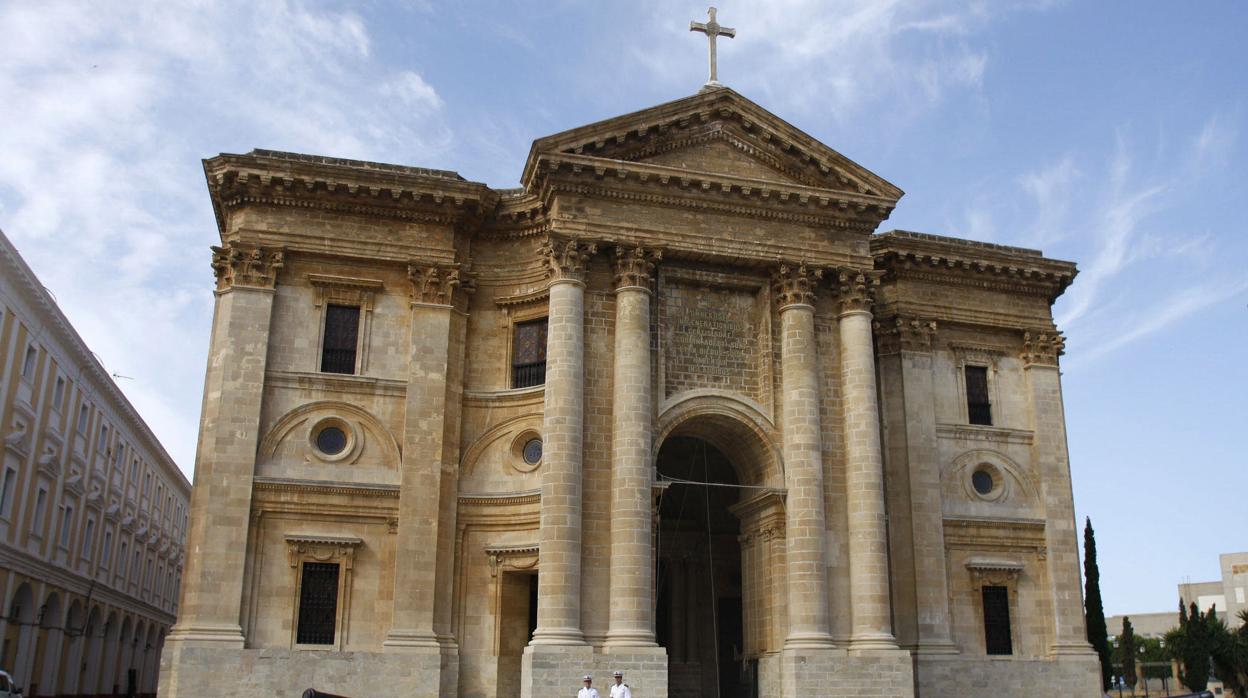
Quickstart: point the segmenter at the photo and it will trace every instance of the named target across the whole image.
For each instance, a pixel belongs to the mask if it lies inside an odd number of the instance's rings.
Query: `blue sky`
[[[719,20],[739,33],[720,47],[720,80],[908,192],[886,226],[1041,248],[1050,256],[1077,261],[1082,273],[1054,310],[1068,340],[1064,374],[1076,506],[1097,528],[1106,611],[1127,613],[1173,609],[1176,583],[1218,578],[1217,553],[1248,549],[1248,464],[1241,430],[1248,411],[1248,248],[1242,228],[1248,192],[1245,144],[1248,109],[1248,3],[1175,2],[791,0],[754,3],[720,2]],[[119,382],[185,471],[192,467],[212,302],[208,247],[217,237],[199,159],[261,147],[451,169],[494,186],[515,186],[532,139],[690,94],[705,80],[705,38],[688,32],[688,21],[706,18],[703,2],[365,2],[343,5],[291,1],[81,3],[0,1],[0,223],[109,370],[134,378]]]

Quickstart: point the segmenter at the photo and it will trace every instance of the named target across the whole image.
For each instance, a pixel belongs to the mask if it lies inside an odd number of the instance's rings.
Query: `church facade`
[[[621,670],[636,696],[1099,696],[1097,658],[1086,642],[1059,365],[1063,342],[1050,307],[1075,276],[1075,266],[1031,250],[901,231],[877,233],[903,192],[728,88],[711,87],[689,97],[535,141],[517,190],[495,190],[450,172],[266,151],[213,157],[204,164],[222,241],[213,253],[216,299],[180,613],[162,654],[161,696],[284,695],[312,688],[349,696],[571,696],[589,673],[604,687]]]

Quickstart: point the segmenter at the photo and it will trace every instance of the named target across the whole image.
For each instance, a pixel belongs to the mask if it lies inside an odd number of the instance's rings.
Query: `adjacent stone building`
[[[691,97],[536,140],[516,190],[495,190],[445,171],[264,151],[210,158],[204,165],[222,242],[213,252],[216,298],[182,607],[162,662],[162,696],[289,695],[308,687],[354,696],[572,696],[583,674],[623,670],[637,696],[1099,696],[1097,660],[1086,643],[1058,358],[1064,346],[1050,307],[1075,276],[1075,266],[1030,250],[908,232],[875,233],[903,192],[726,87],[710,87]]]
[[[163,639],[176,615],[191,486],[5,236],[0,233],[0,429],[4,463],[0,475],[0,591],[4,593],[0,663],[27,696],[153,695]]]

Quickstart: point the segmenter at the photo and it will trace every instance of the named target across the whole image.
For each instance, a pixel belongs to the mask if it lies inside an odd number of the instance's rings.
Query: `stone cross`
[[[708,23],[690,22],[690,30],[707,34],[709,47],[709,78],[706,84],[716,86],[720,84],[717,80],[717,63],[716,38],[721,35],[730,38],[735,37],[736,33],[735,29],[721,26],[716,22],[716,8],[711,6],[708,10]]]

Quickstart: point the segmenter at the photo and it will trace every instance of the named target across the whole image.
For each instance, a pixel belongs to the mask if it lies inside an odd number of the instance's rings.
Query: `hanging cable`
[[[659,482],[664,483],[696,485],[711,487],[719,487],[737,489],[760,490],[774,490],[775,488],[769,486],[757,485],[744,485],[703,481],[690,480],[664,475],[660,475]]]

